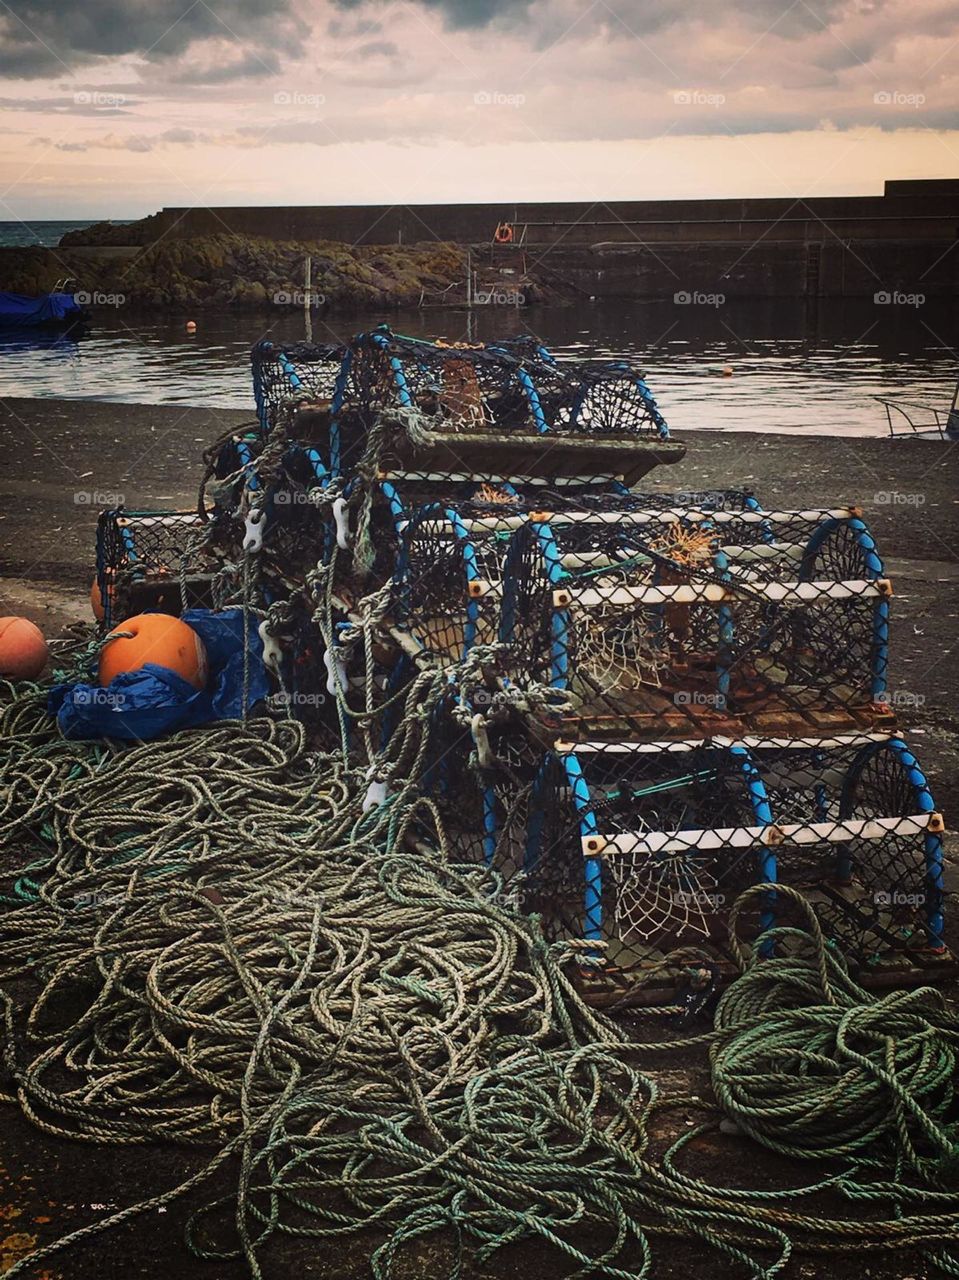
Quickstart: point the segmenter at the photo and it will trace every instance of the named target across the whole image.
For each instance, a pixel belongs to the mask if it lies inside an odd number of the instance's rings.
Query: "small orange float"
[[[96,620],[102,622],[105,616],[105,605],[97,576],[94,578],[91,585],[90,594],[91,609]],[[106,574],[108,581],[107,595],[109,602],[113,603],[113,577],[115,572],[111,569],[106,569]]]
[[[203,688],[207,679],[207,660],[205,648],[198,634],[185,623],[170,615],[157,613],[137,615],[120,623],[107,637],[99,659],[99,683],[105,688],[120,673],[138,670],[149,662],[173,671],[198,689]]]
[[[47,662],[49,654],[46,640],[38,627],[26,618],[15,616],[0,617],[0,676],[15,680],[31,680],[39,676]]]

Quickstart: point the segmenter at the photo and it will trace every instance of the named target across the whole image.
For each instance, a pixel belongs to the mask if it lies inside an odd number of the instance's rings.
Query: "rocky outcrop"
[[[163,239],[122,257],[105,245],[101,256],[94,247],[63,243],[58,249],[28,248],[0,248],[0,289],[34,295],[51,290],[56,280],[67,274],[75,278],[95,313],[98,295],[123,298],[126,305],[156,309],[222,307],[241,309],[303,304],[304,261],[308,255],[312,261],[312,290],[314,306],[344,309],[355,307],[387,308],[418,305],[424,294],[435,296],[465,278],[464,249],[447,243],[352,247],[342,243],[281,241],[225,234],[201,238]]]
[[[164,217],[163,213],[157,213],[129,223],[101,222],[65,233],[58,242],[61,248],[77,247],[134,246],[144,246],[157,241],[163,231]]]

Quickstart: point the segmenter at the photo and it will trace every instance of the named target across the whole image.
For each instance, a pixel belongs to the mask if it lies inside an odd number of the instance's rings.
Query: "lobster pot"
[[[204,553],[208,543],[209,527],[196,511],[129,511],[119,508],[101,512],[98,518],[96,541],[96,580],[104,610],[103,627],[107,630],[123,619],[145,611],[157,611],[178,615],[184,606],[181,585],[186,591],[186,607],[209,604],[210,575]]]
[[[255,565],[265,605],[305,589],[307,575],[319,564],[327,564],[337,540],[331,501],[326,493],[329,477],[315,448],[292,442],[268,476],[259,474],[255,458],[243,445],[242,453],[252,459],[232,475],[236,482],[219,490],[214,510],[212,534],[223,562],[240,567],[248,549],[255,554]]]
[[[624,361],[556,363],[544,350],[539,358],[528,359],[528,376],[531,384],[530,396],[540,430],[560,434],[627,437],[658,436],[667,439],[668,429],[641,370]]]
[[[568,714],[579,719],[639,721],[644,728],[686,719],[693,731],[721,732],[732,716],[762,723],[794,712],[801,717],[872,718],[885,681],[889,588],[873,541],[861,520],[847,512],[647,511],[625,508],[618,511],[545,513],[528,521],[512,535],[503,563],[498,639],[508,646],[510,676],[551,686]]]
[[[263,501],[265,512],[263,546],[275,577],[300,585],[317,564],[328,562],[336,542],[335,523],[325,493],[329,477],[316,449],[302,444],[293,444],[284,456],[281,467],[266,486]]]
[[[804,891],[815,904],[824,932],[865,965],[890,952],[935,949],[942,946],[942,823],[922,769],[902,738],[885,732],[815,740],[762,740],[746,743],[765,791],[775,829],[779,880]]]
[[[796,530],[769,525],[772,535],[751,550],[755,558],[744,558],[748,548],[731,548],[726,552],[734,599],[730,600],[729,646],[724,658],[728,671],[728,694],[732,705],[747,707],[772,701],[788,709],[867,709],[881,699],[886,683],[890,586],[870,531],[859,517],[826,513],[806,539],[790,540],[787,534]]]
[[[294,411],[303,424],[316,419],[328,422],[328,410],[345,351],[341,345],[301,343],[284,346],[264,339],[253,347],[251,354],[254,396],[260,433],[264,439]]]
[[[356,467],[380,415],[392,409],[416,410],[442,431],[461,433],[533,429],[526,391],[520,379],[521,365],[503,349],[428,343],[394,335],[384,326],[370,333],[358,335],[344,352],[331,395],[329,438],[329,465],[334,474],[341,475]]]
[[[492,699],[486,691],[477,689],[454,717],[452,701],[436,707],[430,725],[430,738],[423,784],[424,791],[440,810],[455,861],[481,863],[495,870],[512,894],[516,894],[523,865],[531,789],[542,758],[542,749],[532,742],[516,720],[489,724],[478,741],[469,721],[476,715],[484,716]]]
[[[450,666],[462,660],[475,645],[488,643],[495,638],[496,597],[489,587],[489,575],[494,568],[499,546],[492,539],[473,539],[455,509],[436,502],[419,509],[408,522],[402,521],[392,582],[392,615],[398,627],[409,636],[412,646],[430,655],[440,666]]]
[[[525,490],[500,477],[479,478],[462,475],[442,503],[411,504],[408,493],[422,488],[415,482],[380,481],[373,523],[380,576],[393,557],[399,569],[395,580],[406,598],[397,611],[430,651],[463,656],[473,644],[496,639],[491,619],[498,619],[506,558],[513,534],[530,524],[540,502],[547,499],[564,513],[554,539],[563,546],[563,566],[580,572],[585,581],[599,563],[622,576],[622,568],[652,563],[640,547],[643,536],[654,546],[673,547],[681,518],[675,509],[661,503],[646,509],[612,477],[588,493],[583,484],[567,484],[545,489],[530,484]],[[682,519],[694,530],[699,530],[711,509],[704,500],[723,501],[727,494],[703,494],[703,508],[685,509]],[[426,627],[426,620],[435,623],[440,614],[451,619],[456,644],[449,645],[449,625]],[[635,520],[626,526],[603,518],[626,509]],[[408,579],[428,584],[427,598],[419,600]],[[698,616],[707,627],[715,622],[715,610],[701,609]],[[462,586],[465,577],[474,606],[462,601]],[[610,638],[602,615],[595,628]],[[696,533],[709,554],[709,535]],[[448,596],[441,610],[436,602]]]
[[[260,434],[265,438],[282,425],[296,438],[316,446],[331,474],[340,478],[353,474],[371,447],[381,468],[386,462],[402,468],[414,458],[429,471],[451,474],[489,465],[495,452],[502,473],[581,473],[588,440],[638,477],[658,462],[679,460],[684,447],[668,443],[668,430],[644,382],[619,366],[569,365],[559,374],[546,350],[531,340],[487,345],[422,341],[396,335],[384,325],[341,348],[300,346],[283,349],[267,341],[253,349],[254,379]],[[551,386],[550,417],[545,413],[529,365],[545,371]],[[567,438],[567,448],[545,461],[539,436],[554,429],[556,435]],[[416,416],[416,429],[404,412]]]
[[[313,743],[323,749],[336,749],[342,745],[343,737],[337,703],[338,690],[349,689],[348,677],[341,679],[343,664],[337,667],[326,660],[328,650],[322,633],[312,617],[312,608],[305,595],[290,595],[282,620],[271,627],[270,638],[278,644],[281,652],[278,669],[270,671],[274,690],[270,702],[274,713],[300,721],[309,731]]]
[[[725,910],[742,888],[759,880],[775,880],[775,851],[763,842],[756,830],[769,816],[748,752],[738,747],[714,747],[691,741],[666,743],[587,743],[557,748],[544,757],[531,790],[522,882],[524,906],[542,915],[549,937],[578,941],[596,966],[609,975],[658,965],[678,948],[701,947],[724,936]]]
[[[234,435],[218,443],[206,456],[209,469],[207,481],[204,487],[204,497],[208,491],[212,493],[214,515],[234,513],[241,507],[248,486],[251,492],[257,492],[260,487],[257,471],[257,461],[263,449],[263,440],[257,432],[245,431]]]

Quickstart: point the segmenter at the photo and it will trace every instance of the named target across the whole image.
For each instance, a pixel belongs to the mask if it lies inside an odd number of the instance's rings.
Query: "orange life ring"
[[[507,222],[499,222],[494,233],[494,242],[501,244],[508,244],[513,242],[513,229],[511,224]]]

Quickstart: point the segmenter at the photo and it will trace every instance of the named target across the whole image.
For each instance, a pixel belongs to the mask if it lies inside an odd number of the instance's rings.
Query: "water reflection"
[[[868,301],[823,300],[820,307],[779,299],[710,305],[651,302],[584,302],[569,308],[436,309],[395,313],[389,318],[395,330],[417,336],[486,341],[522,332],[535,331],[561,357],[631,356],[642,363],[670,424],[677,429],[700,427],[725,430],[814,431],[836,434],[884,434],[885,414],[871,397],[881,395],[945,403],[951,396],[958,370],[956,305],[952,301],[915,307],[875,305]],[[251,408],[248,349],[261,335],[292,342],[304,337],[304,316],[288,311],[266,316],[197,314],[198,333],[187,335],[183,319],[139,317],[119,312],[97,312],[90,333],[82,339],[0,339],[0,395],[51,396],[148,403],[174,403]],[[384,319],[379,313],[312,318],[313,338],[318,341],[341,340]],[[734,370],[729,378],[717,372],[727,365]]]

